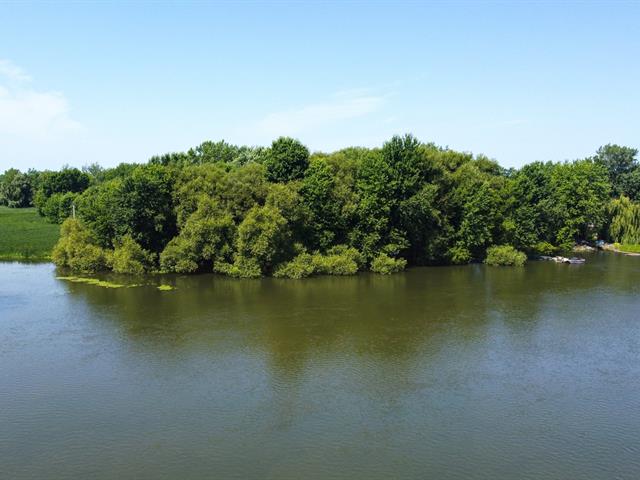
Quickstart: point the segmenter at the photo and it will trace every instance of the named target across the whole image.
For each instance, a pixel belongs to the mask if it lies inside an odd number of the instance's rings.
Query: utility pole
[[[75,203],[72,203],[72,218],[74,219],[76,218]]]

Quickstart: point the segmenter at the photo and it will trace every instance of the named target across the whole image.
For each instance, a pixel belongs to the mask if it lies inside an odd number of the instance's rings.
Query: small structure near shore
[[[557,263],[572,264],[582,264],[586,263],[586,259],[578,257],[574,257],[552,256],[540,256],[540,260],[553,261]]]

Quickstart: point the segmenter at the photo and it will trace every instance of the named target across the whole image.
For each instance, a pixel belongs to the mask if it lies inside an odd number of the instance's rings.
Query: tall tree
[[[275,182],[286,182],[302,178],[309,164],[309,151],[302,143],[295,139],[288,137],[280,137],[272,143],[271,147],[266,157],[265,163],[267,170],[267,176],[270,181]]]

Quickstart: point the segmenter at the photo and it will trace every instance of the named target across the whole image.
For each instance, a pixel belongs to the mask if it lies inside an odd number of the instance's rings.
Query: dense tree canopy
[[[177,273],[212,272],[248,277],[266,275],[300,278],[314,274],[351,274],[363,269],[389,274],[410,265],[450,264],[484,260],[490,252],[489,264],[522,264],[522,252],[533,256],[571,247],[575,242],[600,238],[624,242],[640,242],[640,170],[635,149],[614,145],[602,146],[592,158],[561,163],[537,162],[507,171],[491,159],[422,143],[410,135],[392,137],[379,148],[348,148],[332,153],[311,153],[296,139],[281,137],[268,148],[235,146],[224,142],[207,142],[187,151],[154,157],[146,164],[123,164],[106,170],[95,164],[81,169],[63,168],[59,173],[9,170],[0,176],[0,203],[16,207],[35,204],[42,215],[54,222],[66,222],[55,256],[57,264],[85,271],[103,269],[136,273],[158,270]],[[78,218],[66,220],[74,207]]]
[[[297,140],[287,137],[281,137],[273,142],[271,147],[266,155],[265,163],[267,170],[267,177],[270,181],[277,182],[285,182],[302,178],[308,166],[309,160],[309,150]]]

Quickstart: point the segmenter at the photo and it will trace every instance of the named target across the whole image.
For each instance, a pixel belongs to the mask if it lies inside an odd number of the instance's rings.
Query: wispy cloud
[[[22,68],[14,64],[10,61],[5,59],[0,59],[0,76],[4,77],[9,80],[24,82],[28,82],[32,80],[31,76],[26,73]]]
[[[287,110],[271,113],[261,120],[258,125],[260,130],[271,135],[293,135],[342,121],[368,115],[377,111],[383,106],[386,97],[382,95],[376,95],[365,89],[338,92],[325,101]]]
[[[21,68],[6,60],[0,60],[0,137],[10,137],[20,141],[35,141],[55,138],[63,134],[79,130],[81,127],[79,123],[71,118],[69,103],[61,92],[43,91],[38,90],[32,86],[31,77]]]

